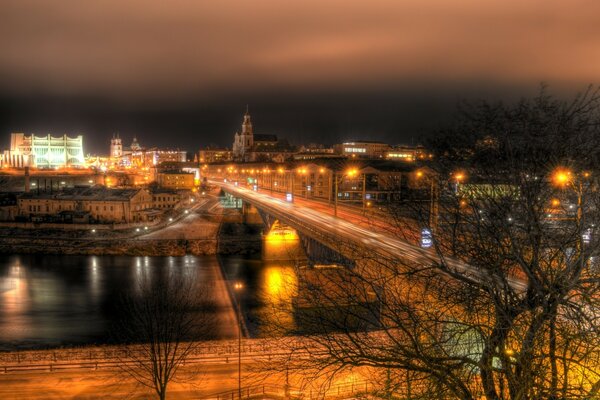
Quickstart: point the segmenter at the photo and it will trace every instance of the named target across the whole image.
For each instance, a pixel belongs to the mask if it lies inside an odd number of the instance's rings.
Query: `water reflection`
[[[265,337],[292,334],[338,330],[342,327],[363,330],[378,326],[378,311],[377,296],[353,274],[344,268],[336,266],[321,266],[313,268],[300,267],[293,263],[236,257],[221,257],[221,263],[230,283],[241,281],[247,289],[242,293],[240,302],[246,325],[250,334],[255,337]]]
[[[270,261],[265,261],[255,258],[244,258],[235,256],[221,257],[220,261],[230,285],[236,282],[243,282],[245,289],[240,295],[241,299],[240,303],[246,325],[251,336],[256,337],[262,337],[277,336],[292,333],[296,330],[293,313],[292,300],[297,294],[298,280],[295,266],[292,262]]]
[[[221,293],[215,294],[212,287],[220,275],[217,260],[213,257],[141,257],[32,255],[0,256],[0,350],[80,344],[105,343],[111,341],[110,328],[123,311],[119,307],[120,302],[125,296],[139,292],[141,282],[156,281],[162,277],[176,276],[209,283],[209,294],[220,303],[212,307],[215,313],[230,313],[229,299]],[[226,326],[215,330],[216,334],[224,332],[226,337],[233,337]]]
[[[260,276],[257,293],[260,298],[260,302],[264,305],[263,309],[259,313],[261,321],[259,322],[266,328],[265,332],[275,332],[279,331],[282,333],[291,332],[295,330],[293,314],[292,301],[297,294],[297,288],[298,284],[296,272],[293,265],[284,263],[278,263],[276,264],[268,263],[263,270]]]

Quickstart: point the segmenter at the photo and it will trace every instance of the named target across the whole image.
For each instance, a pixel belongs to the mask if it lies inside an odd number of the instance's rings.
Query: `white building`
[[[65,135],[58,137],[54,137],[50,135],[44,136],[26,135],[23,133],[11,133],[11,149],[4,152],[3,161],[4,165],[12,167],[23,167],[28,166],[41,168],[83,167],[85,163],[82,143],[83,139],[82,135],[72,138]]]
[[[337,154],[353,157],[374,158],[383,158],[391,148],[391,146],[385,143],[376,141],[358,141],[346,142],[334,145],[334,149]]]
[[[122,141],[118,133],[115,136],[114,134],[112,140],[111,138],[110,151],[110,157],[115,160],[121,158],[123,155],[123,150]]]

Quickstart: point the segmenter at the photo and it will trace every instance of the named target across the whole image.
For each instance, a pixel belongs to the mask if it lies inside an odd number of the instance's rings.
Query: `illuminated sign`
[[[292,193],[286,193],[286,200],[287,202],[291,202],[293,201],[293,197]]]
[[[421,230],[421,247],[424,248],[429,248],[432,246],[433,242],[432,234],[430,230],[425,228]]]
[[[591,229],[587,229],[582,235],[582,240],[584,244],[589,244],[591,241]]]

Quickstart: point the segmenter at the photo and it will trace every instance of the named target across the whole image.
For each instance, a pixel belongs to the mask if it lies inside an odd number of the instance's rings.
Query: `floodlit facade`
[[[339,154],[350,157],[373,158],[383,158],[390,149],[390,145],[382,142],[372,141],[354,141],[334,145],[334,149],[337,154]]]
[[[28,166],[38,168],[84,167],[85,163],[83,148],[83,136],[79,135],[73,138],[66,135],[55,137],[51,135],[44,136],[26,135],[23,133],[11,133],[11,149],[4,152],[3,162],[5,166],[21,168]]]
[[[164,171],[158,173],[157,177],[157,181],[160,187],[168,189],[187,189],[189,190],[195,188],[195,174],[187,172],[179,171]]]

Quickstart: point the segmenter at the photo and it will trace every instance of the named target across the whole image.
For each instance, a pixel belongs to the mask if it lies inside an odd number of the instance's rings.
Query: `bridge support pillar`
[[[250,204],[243,200],[242,205],[242,217],[243,223],[250,224],[263,224],[263,221],[256,207]]]

